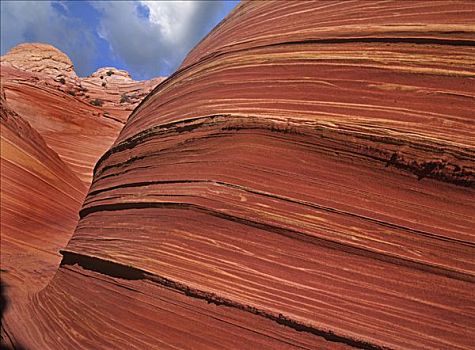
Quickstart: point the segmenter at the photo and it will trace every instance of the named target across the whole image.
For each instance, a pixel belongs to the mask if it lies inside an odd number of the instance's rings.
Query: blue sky
[[[21,42],[42,42],[52,44],[67,54],[72,59],[78,76],[87,76],[100,67],[110,66],[129,71],[133,78],[138,80],[151,78],[157,76],[167,76],[174,72],[186,55],[196,44],[237,5],[238,1],[78,1],[7,1],[1,0],[1,55],[5,54],[10,49]]]

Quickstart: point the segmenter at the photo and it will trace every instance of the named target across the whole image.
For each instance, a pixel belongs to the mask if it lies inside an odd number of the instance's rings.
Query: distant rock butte
[[[15,68],[28,72],[34,72],[46,74],[55,77],[64,77],[73,78],[77,77],[73,64],[69,57],[61,51],[53,46],[48,44],[38,43],[23,43],[25,44],[20,44],[11,49],[7,54],[1,57],[0,62],[3,64],[10,65]]]
[[[128,82],[132,80],[131,76],[130,75],[127,71],[118,69],[113,67],[102,67],[104,68],[100,68],[96,71],[90,75],[90,78],[96,78],[105,79],[109,81],[118,80],[120,80]]]
[[[133,80],[128,72],[110,67],[100,68],[89,77],[81,78],[76,75],[72,62],[63,52],[48,44],[32,43],[34,44],[20,44],[1,57],[1,81],[9,106],[24,118],[44,137],[47,142],[85,183],[90,183],[94,163],[113,141],[133,109],[163,78],[140,81]]]
[[[133,111],[113,145],[100,157],[73,236],[63,250],[60,267],[45,288],[10,309],[1,325],[10,342],[31,349],[410,349],[475,349],[475,231],[475,131],[474,114],[475,88],[475,4],[468,1],[374,1],[244,1],[189,53],[179,70],[150,93]],[[100,75],[79,81],[90,93],[106,95],[110,84],[116,92],[122,85]],[[16,95],[16,85],[11,85],[7,97]]]

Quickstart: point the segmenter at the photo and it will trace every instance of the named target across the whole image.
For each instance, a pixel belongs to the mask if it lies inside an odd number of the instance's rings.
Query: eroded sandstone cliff
[[[61,159],[67,163],[80,179],[89,184],[92,178],[92,169],[96,161],[112,144],[132,110],[163,78],[157,78],[145,81],[134,81],[127,72],[113,68],[100,69],[89,77],[81,78],[77,77],[71,62],[64,53],[50,45],[44,44],[21,44],[14,48],[1,58],[1,83],[10,107],[28,121],[42,136],[51,148],[60,155]]]
[[[24,297],[40,290],[53,275],[57,268],[59,257],[59,251],[68,241],[77,223],[77,211],[80,207],[87,188],[69,168],[47,144],[41,136],[20,116],[9,107],[2,95],[0,99],[1,135],[1,248],[2,270],[6,270],[2,277],[2,283],[8,283],[11,298],[15,299],[18,295]]]
[[[474,5],[470,2],[282,2],[243,2],[190,53],[178,71],[152,91],[134,111],[116,141],[95,166],[94,179],[80,213],[81,219],[71,240],[62,251],[63,260],[53,280],[29,303],[17,308],[17,318],[6,318],[6,327],[11,340],[32,348],[128,348],[251,349],[255,348],[466,349],[475,347],[474,281],[475,228],[475,125],[473,121],[475,64]]]
[[[0,105],[1,127],[1,231],[2,313],[26,303],[51,280],[57,269],[61,259],[59,252],[67,243],[78,221],[78,213],[91,181],[93,166],[101,155],[111,146],[131,110],[162,78],[141,82],[132,80],[127,74],[126,79],[115,79],[108,86],[96,88],[96,77],[78,78],[68,57],[52,46],[43,44],[23,44],[14,48],[6,55],[1,58],[1,78]],[[135,100],[120,101],[120,93],[137,95]],[[125,74],[113,68],[107,68],[107,74]],[[2,326],[2,341],[9,338]],[[90,86],[90,95],[86,95],[87,90],[82,84]],[[94,105],[90,102],[97,100],[104,102]],[[12,318],[18,317],[13,311]]]

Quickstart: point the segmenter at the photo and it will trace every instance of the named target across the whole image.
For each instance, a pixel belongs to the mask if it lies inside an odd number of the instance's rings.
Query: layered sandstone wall
[[[84,184],[46,143],[39,133],[35,130],[19,115],[9,107],[2,95],[0,100],[1,134],[1,252],[2,286],[6,285],[10,303],[22,300],[44,288],[56,271],[60,260],[59,250],[66,245],[78,220],[77,213],[83,201],[87,188]]]
[[[10,66],[26,72],[33,72],[42,73],[51,76],[72,79],[77,78],[72,61],[68,56],[53,46],[48,44],[38,43],[23,43],[25,44],[20,44],[11,49],[8,53],[1,57],[0,61],[2,65]]]
[[[18,45],[1,58],[1,83],[11,108],[23,116],[45,139],[48,144],[73,170],[88,185],[92,178],[92,168],[97,160],[113,142],[133,109],[164,77],[143,81],[136,81],[131,78],[128,72],[109,67],[101,68],[89,77],[81,78],[77,77],[72,62],[63,52],[48,44],[31,43]]]
[[[136,107],[116,141],[95,166],[94,179],[80,213],[81,218],[73,236],[64,251],[61,265],[53,281],[17,312],[27,320],[7,319],[8,332],[14,340],[32,348],[96,348],[146,348],[233,349],[252,348],[467,349],[475,347],[473,286],[475,281],[475,187],[475,127],[473,121],[475,64],[474,5],[470,2],[282,2],[243,2],[190,53],[179,70],[163,82]]]
[[[1,94],[0,98],[1,136],[1,259],[2,314],[7,311],[13,319],[20,316],[14,310],[28,304],[37,293],[46,286],[58,269],[61,258],[59,252],[68,242],[79,219],[78,213],[92,179],[92,169],[97,160],[113,143],[134,105],[159,82],[161,78],[140,82],[132,80],[127,73],[119,72],[127,76],[126,80],[113,81],[106,87],[100,86],[89,94],[82,84],[96,81],[96,77],[78,78],[70,59],[63,53],[50,45],[42,44],[21,44],[1,58]],[[8,330],[2,318],[2,342],[12,345]],[[135,100],[120,101],[120,93],[133,93],[137,95]],[[100,99],[108,100],[103,103],[95,104],[90,103]]]

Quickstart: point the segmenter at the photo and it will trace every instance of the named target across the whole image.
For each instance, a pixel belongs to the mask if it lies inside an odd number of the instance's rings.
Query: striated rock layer
[[[45,287],[56,271],[61,259],[58,251],[66,245],[77,223],[77,213],[83,200],[87,188],[59,157],[54,151],[50,149],[41,136],[20,116],[7,106],[2,94],[0,101],[1,141],[1,244],[2,292],[7,288],[2,298],[8,296],[8,303],[15,303],[21,300],[26,300],[32,295]],[[2,326],[2,340],[4,335]]]
[[[13,48],[5,55],[1,57],[0,62],[4,65],[13,67],[26,72],[36,72],[46,74],[52,76],[56,76],[73,79],[77,77],[73,64],[68,56],[53,46],[48,44],[38,43],[24,43],[18,45]]]
[[[78,78],[68,57],[53,46],[45,44],[20,44],[1,58],[1,83],[10,107],[20,114],[38,131],[48,144],[87,186],[92,181],[92,170],[96,161],[113,143],[131,111],[163,78],[157,78],[145,81],[134,81],[127,72],[108,67],[100,69],[89,77]]]
[[[4,322],[10,340],[33,349],[56,348],[152,348],[227,349],[258,348],[467,349],[475,347],[475,303],[473,297],[475,265],[475,124],[473,120],[475,79],[475,5],[471,2],[283,2],[243,2],[190,53],[178,71],[156,88],[134,111],[112,147],[97,163],[91,188],[80,212],[81,219],[63,254],[62,264],[50,284]]]
[[[78,78],[68,57],[63,53],[50,45],[38,44],[21,44],[1,58],[1,91],[0,95],[1,147],[1,259],[2,312],[12,312],[13,318],[15,308],[26,303],[51,280],[61,261],[59,250],[65,247],[77,225],[78,213],[92,178],[92,169],[99,157],[111,146],[134,105],[162,79],[138,82],[128,78],[94,90],[95,77]],[[119,101],[121,91],[138,95],[135,100]],[[91,85],[91,95],[85,95],[82,81]],[[8,334],[2,326],[2,342],[10,343]],[[90,101],[94,101],[104,97],[104,103],[92,105]],[[112,75],[119,70],[107,67],[107,73]]]

